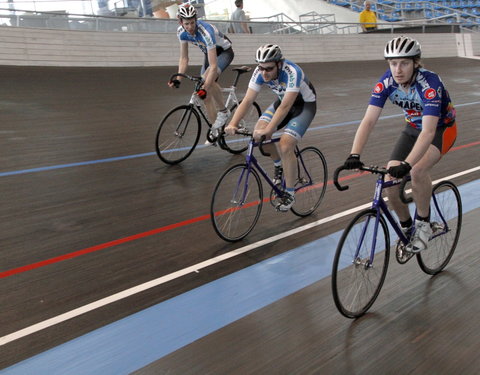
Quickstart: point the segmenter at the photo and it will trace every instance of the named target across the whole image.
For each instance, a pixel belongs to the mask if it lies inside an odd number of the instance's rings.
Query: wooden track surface
[[[198,147],[187,161],[174,167],[165,165],[153,154],[156,126],[167,110],[188,100],[192,87],[185,83],[180,90],[169,90],[166,84],[172,68],[106,69],[0,67],[0,143],[1,161],[0,174],[0,272],[20,270],[0,280],[0,337],[105,297],[251,243],[367,202],[371,195],[372,179],[360,178],[351,182],[353,193],[340,193],[329,185],[324,202],[313,216],[302,219],[265,207],[255,230],[240,244],[229,244],[217,237],[208,218],[212,188],[223,170],[243,159],[216,148]],[[453,364],[463,361],[465,374],[479,368],[477,353],[471,350],[479,333],[477,318],[480,300],[461,295],[463,285],[478,285],[478,213],[465,216],[465,225],[470,234],[449,271],[428,282],[413,263],[402,269],[393,266],[375,312],[356,322],[343,319],[333,307],[327,279],[274,304],[246,318],[163,359],[139,373],[163,373],[157,369],[192,368],[191,373],[227,373],[240,360],[246,373],[305,373],[400,373],[451,373],[443,361],[451,354]],[[227,274],[341,229],[349,219],[344,218],[216,265],[196,274],[190,274],[155,288],[14,341],[0,348],[0,369]],[[386,68],[384,61],[363,63],[330,63],[302,65],[318,92],[318,110],[312,128],[361,120],[371,89]],[[480,142],[479,107],[480,67],[479,61],[453,58],[427,60],[426,67],[440,74],[458,108],[459,135],[455,146],[469,146],[452,151],[432,172],[435,179],[480,165]],[[308,132],[301,145],[315,145],[326,155],[330,175],[349,153],[357,124],[321,128]],[[366,163],[384,163],[403,124],[401,116],[379,121],[362,158]],[[124,157],[135,156],[127,159],[28,172],[25,170]],[[265,89],[259,102],[263,110],[274,98]],[[457,185],[480,178],[478,172],[456,179]],[[399,114],[399,110],[388,104],[382,115]],[[229,343],[224,351],[213,351],[223,339]],[[234,76],[229,71],[220,83],[228,85]],[[240,92],[245,90],[248,77],[241,77]],[[38,269],[30,265],[54,259]],[[446,335],[454,327],[464,335]],[[165,229],[152,235],[147,232],[159,228]],[[85,248],[93,251],[79,256]]]

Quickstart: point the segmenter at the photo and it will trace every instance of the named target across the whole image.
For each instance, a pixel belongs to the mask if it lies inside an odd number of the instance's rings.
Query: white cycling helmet
[[[412,58],[421,57],[421,46],[418,41],[409,37],[402,36],[395,38],[388,42],[385,47],[384,54],[385,59],[394,58]]]
[[[197,14],[195,9],[193,5],[186,3],[185,4],[181,4],[178,8],[177,17],[180,18],[188,19],[196,17]]]
[[[281,60],[283,56],[280,47],[277,45],[271,44],[267,44],[258,48],[256,52],[256,62],[259,63],[273,62],[277,62]]]

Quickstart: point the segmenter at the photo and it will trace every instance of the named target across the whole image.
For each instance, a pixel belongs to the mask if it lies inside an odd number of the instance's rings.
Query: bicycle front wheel
[[[314,147],[306,147],[297,154],[297,179],[295,185],[295,204],[291,207],[292,212],[298,216],[308,216],[316,210],[320,204],[324,196],[326,190],[328,174],[326,161],[324,156],[321,151]]]
[[[181,162],[187,158],[194,150],[198,142],[201,130],[201,125],[200,118],[196,110],[192,107],[188,105],[182,105],[173,109],[164,117],[159,126],[156,137],[156,151],[159,158],[164,162],[168,164],[176,164]]]
[[[250,138],[241,134],[229,135],[222,134],[219,138],[219,145],[224,149],[233,154],[238,154],[243,152],[247,149]],[[240,121],[239,128],[241,130],[245,129],[247,132],[252,133],[257,122],[261,114],[260,106],[254,101],[248,109],[243,119]],[[231,109],[232,114],[230,118],[227,122],[228,123],[233,116],[239,105],[235,104]]]
[[[442,271],[449,262],[455,250],[460,235],[462,220],[462,204],[460,194],[456,186],[451,181],[443,181],[434,186],[430,206],[431,214],[430,221],[433,232],[428,244],[428,248],[417,254],[417,258],[420,268],[427,274],[434,275]]]
[[[230,242],[240,241],[252,231],[258,220],[263,204],[263,191],[260,178],[257,172],[252,169],[249,170],[246,164],[238,164],[227,169],[223,174],[217,183],[212,197],[211,206],[211,219],[216,233],[223,239]]]
[[[349,318],[356,318],[363,315],[372,305],[378,296],[386,276],[390,253],[390,242],[388,228],[384,218],[380,214],[377,225],[377,210],[368,209],[359,213],[350,223],[343,233],[339,242],[334,259],[332,273],[332,291],[335,304],[340,313]]]

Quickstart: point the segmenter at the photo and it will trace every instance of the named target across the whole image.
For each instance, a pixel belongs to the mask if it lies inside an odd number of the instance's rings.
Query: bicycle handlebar
[[[342,165],[335,170],[334,175],[334,184],[339,191],[344,191],[349,189],[349,185],[340,185],[338,178],[340,173],[344,170],[349,170],[344,166]],[[379,167],[375,166],[365,167],[367,166],[363,166],[359,168],[359,170],[364,171],[366,171],[375,174],[380,174],[384,175],[388,174],[388,171],[384,168]]]
[[[402,180],[399,187],[399,193],[401,201],[406,204],[413,202],[413,198],[407,198],[405,195],[405,187],[407,183],[410,179],[407,175]],[[339,174],[344,170],[349,170],[342,165],[335,170],[334,175],[334,184],[339,191],[344,191],[349,189],[349,185],[341,185],[339,182]],[[373,174],[380,174],[384,176],[388,174],[388,170],[382,167],[374,166],[367,167],[362,165],[358,170],[369,172]]]
[[[183,77],[195,82],[196,82],[197,85],[199,85],[203,84],[203,78],[199,76],[192,76],[182,73],[176,73],[171,76],[169,82],[171,82],[174,84],[175,88],[179,88],[180,84],[180,80],[176,79],[178,77]]]

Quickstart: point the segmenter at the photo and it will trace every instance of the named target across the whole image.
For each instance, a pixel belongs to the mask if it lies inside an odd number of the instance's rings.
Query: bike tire
[[[456,185],[449,181],[441,181],[433,187],[430,208],[431,212],[430,217],[430,221],[433,231],[432,235],[429,241],[427,249],[423,250],[417,254],[417,260],[420,267],[427,274],[434,275],[442,271],[451,259],[456,248],[461,231],[462,219],[462,204],[460,194]]]
[[[304,217],[313,213],[319,206],[325,194],[328,178],[327,164],[324,156],[320,150],[314,147],[311,146],[301,149],[297,155],[297,179],[295,185],[295,203],[290,210],[297,216]]]
[[[379,217],[379,225],[377,229],[376,245],[373,265],[368,265],[372,248],[377,211],[373,209],[366,209],[357,214],[348,225],[342,235],[335,254],[332,271],[332,291],[335,304],[339,312],[347,318],[357,318],[365,314],[373,304],[378,296],[383,285],[386,276],[390,254],[390,239],[387,225],[383,216]],[[364,241],[360,241],[361,235],[364,231]],[[356,257],[356,249],[359,248],[359,253]]]
[[[226,135],[222,132],[219,138],[218,142],[221,148],[233,154],[239,154],[243,152],[247,149],[250,138],[246,136],[240,134],[230,135]],[[252,133],[257,122],[261,115],[261,110],[259,105],[255,102],[253,102],[251,107],[246,113],[244,117],[241,121],[239,125],[239,129],[244,129],[251,133]],[[236,103],[230,110],[231,112],[231,116],[227,122],[227,125],[233,116],[238,106]],[[241,100],[239,104],[242,102]]]
[[[262,209],[263,201],[263,191],[261,181],[257,172],[253,169],[249,170],[247,164],[237,164],[227,169],[222,175],[218,181],[213,192],[210,210],[211,218],[214,229],[219,236],[226,241],[231,242],[236,242],[246,237],[254,228],[259,218]]]
[[[195,148],[199,139],[201,131],[201,123],[199,115],[195,109],[189,105],[182,105],[176,107],[166,114],[160,123],[157,131],[155,148],[158,156],[163,162],[173,165],[181,162],[188,158]]]

